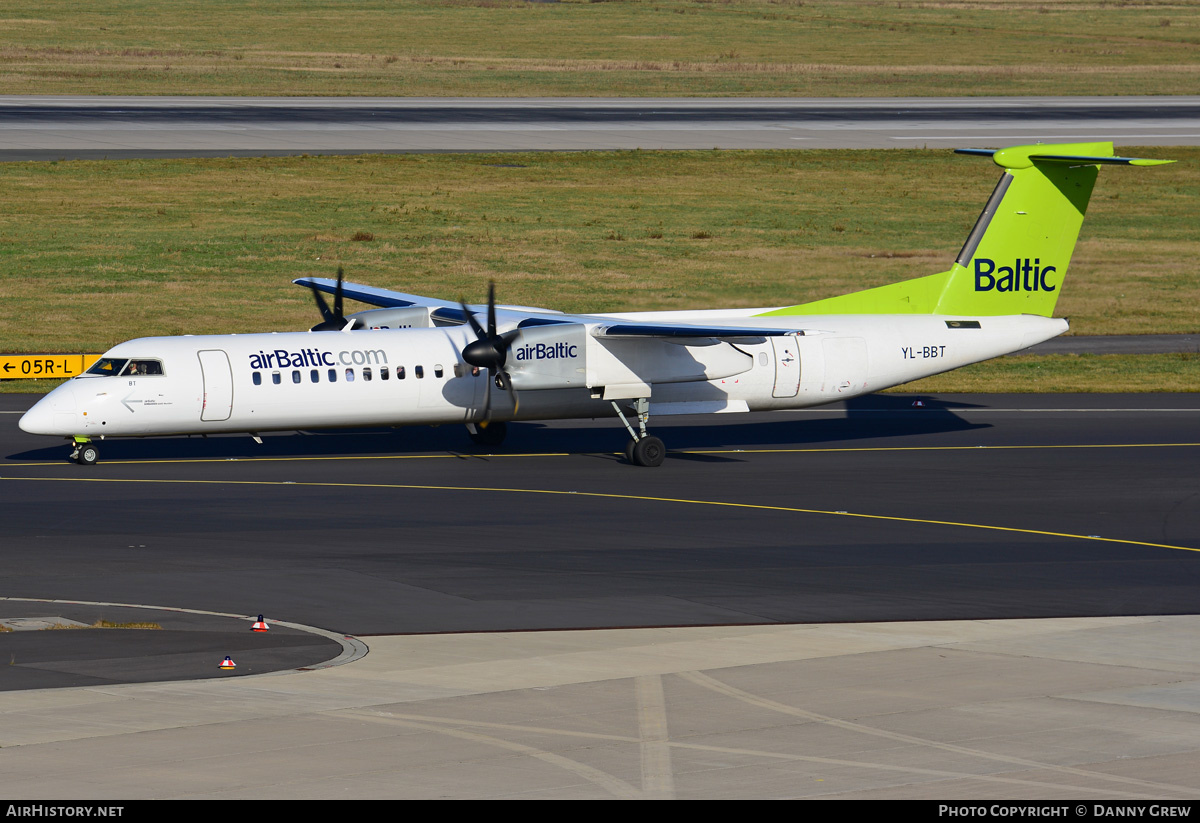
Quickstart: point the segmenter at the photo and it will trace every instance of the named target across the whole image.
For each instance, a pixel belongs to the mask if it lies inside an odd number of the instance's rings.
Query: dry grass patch
[[[145,621],[116,622],[98,618],[93,624],[85,626],[57,623],[42,630],[104,629],[144,629],[161,630],[162,626],[158,623]]]
[[[1156,4],[1018,1],[949,4],[872,0],[731,0],[717,3],[680,0],[610,3],[465,3],[418,0],[260,0],[249,4],[236,0],[9,0],[0,19],[0,92],[13,93],[533,96],[795,95],[808,96],[959,94],[965,86],[975,94],[1186,94],[1195,88],[1200,11],[1194,4]]]

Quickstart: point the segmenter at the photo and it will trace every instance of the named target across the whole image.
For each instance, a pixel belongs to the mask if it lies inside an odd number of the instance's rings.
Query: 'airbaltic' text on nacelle
[[[577,356],[578,345],[559,342],[554,344],[539,343],[526,345],[513,350],[516,361],[554,359],[573,358]]]

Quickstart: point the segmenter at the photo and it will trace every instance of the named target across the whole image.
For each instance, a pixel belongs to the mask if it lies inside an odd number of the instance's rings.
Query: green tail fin
[[[950,271],[770,312],[774,315],[827,314],[932,314],[984,316],[1026,314],[1052,316],[1101,164],[1156,165],[1173,161],[1115,157],[1111,143],[1025,145],[999,150],[963,149],[957,153],[989,156],[1005,170]]]

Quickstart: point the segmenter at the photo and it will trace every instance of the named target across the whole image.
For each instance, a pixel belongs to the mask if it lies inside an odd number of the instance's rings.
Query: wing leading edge
[[[588,326],[590,336],[600,339],[673,339],[678,340],[702,338],[721,340],[742,340],[805,334],[803,330],[795,328],[710,325],[633,320],[614,322],[611,317],[563,314],[547,309],[506,306],[497,306],[500,323],[523,329],[534,326],[578,323]],[[425,307],[430,310],[431,317],[444,323],[467,323],[466,318],[458,302],[399,292],[356,283],[343,282],[343,297],[383,308]],[[306,277],[294,280],[294,284],[335,295],[337,280]]]

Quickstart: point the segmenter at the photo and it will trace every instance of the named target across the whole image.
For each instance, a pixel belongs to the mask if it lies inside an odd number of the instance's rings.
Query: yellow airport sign
[[[9,354],[0,356],[0,380],[21,379],[65,378],[80,374],[99,359],[100,354]]]

